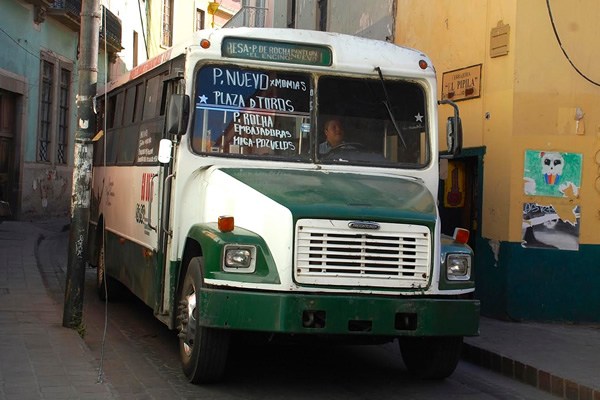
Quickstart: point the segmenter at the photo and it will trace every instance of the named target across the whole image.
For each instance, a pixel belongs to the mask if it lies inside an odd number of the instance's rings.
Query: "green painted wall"
[[[38,111],[40,68],[40,51],[45,50],[53,53],[59,58],[73,62],[72,91],[73,110],[77,85],[76,63],[78,39],[78,33],[71,30],[47,15],[45,21],[38,25],[33,22],[33,6],[14,1],[3,1],[0,16],[0,45],[2,49],[0,53],[0,68],[26,78],[28,82],[29,91],[26,101],[27,112],[26,127],[25,131],[28,138],[24,141],[24,162],[36,162],[36,146]],[[75,127],[75,113],[71,115],[71,126]]]
[[[600,322],[600,293],[598,289],[600,276],[600,245],[580,245],[579,252],[541,249],[524,249],[520,243],[498,242],[497,262],[489,240],[480,239],[476,256],[476,297],[481,300],[482,315],[501,319],[551,321],[588,322]]]

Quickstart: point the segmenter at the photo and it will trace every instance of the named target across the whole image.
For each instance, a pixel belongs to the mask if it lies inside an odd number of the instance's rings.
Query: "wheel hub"
[[[196,311],[196,298],[195,291],[191,291],[193,292],[185,296],[180,303],[181,314],[180,315],[180,333],[179,337],[183,340],[183,347],[184,351],[188,357],[191,356],[193,348],[197,324]]]

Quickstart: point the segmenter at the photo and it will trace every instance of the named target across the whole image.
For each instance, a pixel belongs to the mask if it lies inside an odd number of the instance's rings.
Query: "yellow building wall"
[[[177,0],[173,2],[173,45],[192,35],[195,30],[195,25],[196,7],[195,0]],[[148,27],[147,31],[148,35],[148,43],[149,59],[166,50],[166,47],[161,44],[162,36],[162,14],[163,0],[147,0],[146,4],[148,20]],[[207,19],[210,15],[206,15]]]
[[[533,200],[568,207],[578,203],[581,208],[580,231],[580,244],[600,244],[600,186],[596,190],[596,179],[600,182],[600,159],[596,162],[596,154],[600,149],[600,51],[597,46],[600,35],[600,3],[596,0],[579,0],[575,1],[550,1],[553,18],[562,46],[575,66],[597,85],[589,82],[577,72],[563,53],[554,34],[546,2],[519,1],[516,34],[516,56],[513,134],[515,146],[512,156],[515,161],[513,168],[517,173],[522,168],[525,149],[582,153],[582,180],[578,198],[573,199],[535,198],[523,195],[523,190],[517,184],[513,184],[511,223],[517,224],[521,215],[517,205]],[[511,240],[519,240],[520,226],[511,226]],[[579,124],[578,133],[575,113],[578,106],[585,114]]]
[[[441,98],[442,73],[482,63],[481,97],[458,102],[464,127],[464,147],[485,146],[482,222],[483,236],[491,239],[520,242],[523,202],[535,202],[564,206],[578,203],[581,207],[580,244],[600,244],[600,194],[595,187],[600,171],[594,157],[600,149],[600,87],[588,82],[575,71],[563,54],[553,32],[545,1],[489,0],[436,0],[433,7],[431,1],[413,0],[397,0],[397,15],[395,29],[395,43],[423,50],[432,60],[438,75],[438,98]],[[596,0],[580,0],[567,2],[551,1],[552,13],[564,47],[575,64],[593,80],[600,83],[600,52],[597,45],[600,34],[600,3]],[[582,181],[578,199],[570,199],[525,196],[523,188],[524,160],[525,150],[572,152],[583,154]],[[508,55],[490,58],[490,34],[500,21],[510,26]],[[443,123],[451,111],[442,105],[440,109],[440,143],[445,143]],[[585,113],[578,135],[576,131],[575,110],[579,106]]]
[[[509,197],[510,193],[511,171],[506,168],[507,151],[510,147],[510,133],[512,129],[513,109],[512,95],[513,85],[514,51],[509,51],[508,55],[491,60],[489,56],[489,30],[502,20],[504,24],[514,25],[516,9],[515,1],[502,1],[462,0],[458,3],[452,0],[436,0],[434,8],[431,1],[413,0],[398,0],[395,39],[397,44],[416,48],[425,52],[433,61],[438,77],[438,99],[441,98],[442,73],[482,63],[481,82],[481,97],[459,102],[464,134],[464,147],[488,146],[485,158],[483,198],[483,236],[505,241],[508,237]],[[445,121],[452,111],[450,107],[440,106],[440,143],[445,144]]]
[[[176,44],[189,38],[196,31],[196,10],[199,9],[205,11],[205,29],[210,29],[213,22],[213,16],[207,12],[208,8],[209,0],[173,0],[173,44]],[[166,50],[167,47],[161,45],[162,14],[163,0],[147,0],[146,4],[148,19],[148,36],[149,58],[151,58]],[[220,0],[218,9],[214,16],[214,28],[222,27],[235,13],[239,11],[241,4],[233,0]]]

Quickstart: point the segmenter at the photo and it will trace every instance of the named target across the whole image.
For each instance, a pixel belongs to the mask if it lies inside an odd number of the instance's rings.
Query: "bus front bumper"
[[[479,323],[480,301],[474,300],[451,298],[423,298],[391,296],[371,296],[252,292],[203,288],[201,292],[200,305],[200,325],[216,328],[280,333],[342,335],[413,336],[475,336],[479,334]]]

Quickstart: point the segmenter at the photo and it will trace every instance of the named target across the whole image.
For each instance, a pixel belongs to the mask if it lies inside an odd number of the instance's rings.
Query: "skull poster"
[[[524,191],[526,195],[561,197],[569,197],[573,195],[577,196],[579,191],[581,180],[582,155],[578,153],[568,153],[552,151],[551,152],[543,151],[525,150],[524,175]]]

